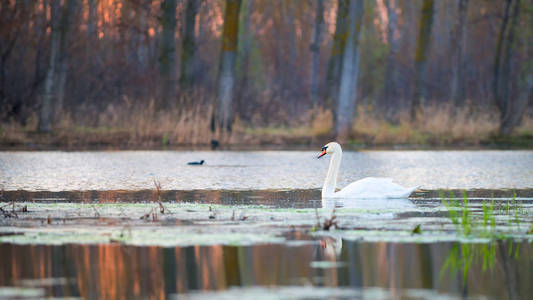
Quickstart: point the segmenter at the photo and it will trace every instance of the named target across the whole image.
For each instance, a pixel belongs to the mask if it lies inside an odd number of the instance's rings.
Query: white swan
[[[402,198],[406,198],[418,187],[405,188],[395,183],[393,183],[391,178],[379,178],[369,177],[354,182],[337,192],[335,192],[337,177],[342,156],[342,150],[340,145],[335,142],[330,142],[323,147],[321,152],[317,158],[319,158],[327,154],[332,154],[329,168],[322,190],[322,198],[347,198],[351,199],[388,198],[392,198],[397,199]]]

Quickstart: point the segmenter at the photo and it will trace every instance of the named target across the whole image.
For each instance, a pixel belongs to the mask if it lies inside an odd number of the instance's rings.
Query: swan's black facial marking
[[[325,155],[326,155],[326,153],[328,146],[323,146],[321,150],[321,152],[318,156],[317,159]]]

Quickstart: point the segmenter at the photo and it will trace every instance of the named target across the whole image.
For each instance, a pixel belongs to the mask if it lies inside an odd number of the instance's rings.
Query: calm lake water
[[[384,151],[344,152],[339,187],[367,176],[391,177],[404,186],[420,185],[423,190],[415,192],[409,200],[377,200],[346,203],[335,210],[320,200],[320,191],[329,163],[329,158],[316,160],[317,152],[305,151],[196,152],[176,151],[93,152],[0,152],[0,258],[0,298],[80,297],[86,299],[176,298],[181,299],[323,299],[459,299],[464,298],[529,299],[533,297],[533,240],[533,187],[533,151]],[[458,210],[463,206],[462,192],[467,191],[468,209],[459,212],[459,221],[453,220],[448,207],[444,207],[439,190],[453,189],[459,199]],[[321,225],[335,214],[340,229],[328,232]],[[166,205],[165,213],[154,203],[160,196]],[[204,166],[187,166],[188,161],[206,160]],[[159,196],[154,188],[154,179],[161,183],[163,190]],[[502,233],[503,238],[488,237],[491,231]],[[473,234],[466,236],[464,230],[473,230]]]
[[[328,167],[329,158],[316,159],[316,152],[288,151],[243,152],[229,151],[203,152],[162,151],[121,151],[117,152],[0,152],[0,190],[52,191],[85,190],[136,190],[153,188],[153,179],[157,179],[165,190],[193,190],[197,189],[224,190],[295,189],[312,189],[321,187]],[[440,189],[453,188],[468,189],[533,188],[533,151],[379,151],[349,152],[343,153],[339,182],[340,187],[359,179],[370,176],[391,177],[397,182],[406,186],[420,186],[424,189]],[[188,166],[186,162],[201,160],[207,162],[202,166]]]

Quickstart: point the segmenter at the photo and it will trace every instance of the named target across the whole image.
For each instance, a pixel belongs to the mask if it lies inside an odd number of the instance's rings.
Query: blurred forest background
[[[323,143],[330,139],[375,145],[410,144],[452,145],[494,143],[524,143],[529,147],[533,138],[533,1],[525,0],[244,0],[0,0],[0,144],[5,145],[112,145],[116,146],[209,144],[213,139],[230,144],[273,144]]]

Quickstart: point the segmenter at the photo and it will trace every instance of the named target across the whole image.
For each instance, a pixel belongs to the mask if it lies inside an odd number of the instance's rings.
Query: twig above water
[[[165,208],[162,203],[161,198],[161,192],[162,188],[160,182],[154,179],[153,178],[154,185],[156,189],[157,197],[157,202],[159,206],[160,212],[162,214],[166,213],[165,212]]]
[[[330,218],[325,218],[323,223],[321,223],[320,218],[318,214],[318,211],[315,207],[315,211],[317,222],[317,223],[313,229],[317,229],[321,228],[323,230],[330,230],[331,227],[334,227],[336,229],[341,229],[338,225],[335,213],[336,211],[337,210],[333,209],[332,214]]]

